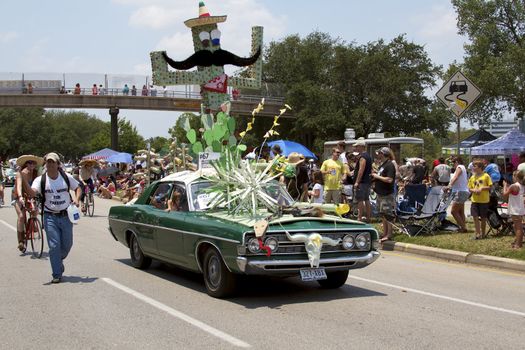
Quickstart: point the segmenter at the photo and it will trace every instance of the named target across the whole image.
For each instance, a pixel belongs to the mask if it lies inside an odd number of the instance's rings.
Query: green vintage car
[[[109,230],[114,238],[129,248],[133,267],[147,269],[154,258],[193,271],[203,273],[207,293],[214,297],[225,297],[233,293],[240,275],[299,276],[305,281],[316,280],[323,288],[337,288],[345,284],[350,269],[362,268],[374,262],[379,256],[377,231],[370,225],[329,215],[321,217],[304,216],[304,209],[295,208],[295,212],[282,214],[270,219],[266,233],[261,239],[256,237],[254,228],[255,220],[240,216],[230,217],[226,210],[208,209],[209,195],[202,191],[212,184],[195,172],[183,171],[166,177],[151,184],[133,204],[111,207],[109,215]],[[276,182],[268,194],[286,206],[294,204],[285,189]],[[167,211],[168,199],[173,210]],[[314,252],[316,247],[320,248],[316,257]]]

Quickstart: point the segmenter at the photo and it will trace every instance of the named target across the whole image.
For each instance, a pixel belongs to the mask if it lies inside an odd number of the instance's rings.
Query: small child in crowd
[[[312,199],[313,204],[314,203],[324,203],[324,199],[323,180],[323,174],[319,171],[315,171],[313,174],[313,179],[314,185],[312,191],[309,191],[309,194]]]
[[[476,235],[474,239],[483,239],[486,233],[486,223],[488,214],[488,210],[490,198],[490,190],[492,185],[492,181],[489,175],[483,172],[484,166],[481,161],[475,161],[473,164],[473,173],[468,182],[468,186],[469,190],[472,194],[471,212],[474,222]]]

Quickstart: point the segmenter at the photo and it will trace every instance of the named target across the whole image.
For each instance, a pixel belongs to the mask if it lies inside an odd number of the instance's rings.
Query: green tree
[[[0,109],[0,122],[2,126],[0,130],[0,155],[3,159],[28,154],[43,155],[52,151],[61,154],[66,160],[77,159],[84,155],[106,147],[110,147],[110,123],[101,120],[84,112],[46,111],[38,108],[34,109]],[[138,133],[135,127],[127,120],[119,119],[119,142],[123,151],[132,152],[144,147],[144,139]]]
[[[176,138],[178,144],[183,143],[188,143],[185,130],[184,125],[187,121],[189,124],[191,129],[199,130],[201,126],[201,121],[200,116],[196,115],[197,114],[186,112],[188,113],[182,113],[177,120],[174,126],[169,129],[169,133],[172,138]]]
[[[519,117],[523,117],[525,110],[525,67],[524,63],[525,51],[525,1],[503,0],[482,1],[476,0],[452,0],[452,4],[457,12],[459,33],[468,36],[469,41],[465,46],[466,53],[465,62],[465,73],[479,86],[483,93],[480,103],[473,107],[473,111],[470,117],[473,121],[486,122],[482,115],[477,115],[481,110],[500,117],[502,113],[508,110],[515,111]]]
[[[118,123],[119,133],[119,151],[123,152],[134,153],[140,149],[144,149],[146,145],[144,139],[138,132],[135,126],[129,121],[124,118],[119,118]]]
[[[150,143],[151,148],[155,150],[155,152],[160,153],[163,149],[165,153],[166,151],[167,153],[169,146],[169,141],[166,137],[157,136],[151,138],[146,141]]]
[[[285,135],[319,151],[326,140],[341,139],[345,127],[353,127],[359,137],[372,132],[383,132],[395,135],[402,133],[411,134],[424,130],[445,134],[451,119],[450,113],[424,94],[427,88],[434,86],[440,71],[440,67],[433,65],[423,47],[407,41],[404,36],[400,36],[387,43],[383,39],[363,45],[349,44],[333,38],[326,33],[314,32],[303,39],[296,35],[289,36],[279,42],[270,43],[265,58],[264,77],[265,81],[274,85],[280,84],[286,92],[286,101],[293,107],[296,120],[290,128],[280,128],[287,131]]]

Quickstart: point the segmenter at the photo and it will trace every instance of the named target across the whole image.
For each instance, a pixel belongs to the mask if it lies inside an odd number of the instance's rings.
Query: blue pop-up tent
[[[124,152],[120,152],[122,153],[118,153],[111,156],[106,159],[109,163],[125,163],[129,164],[132,163],[132,155],[128,153]]]
[[[525,135],[517,129],[513,129],[497,139],[480,146],[471,149],[471,155],[507,155],[518,154],[525,151]]]
[[[277,140],[275,141],[268,142],[268,146],[271,148],[275,145],[279,145],[283,153],[283,155],[287,157],[290,153],[295,152],[302,154],[306,158],[310,158],[317,159],[314,153],[304,146],[296,142],[287,140]]]

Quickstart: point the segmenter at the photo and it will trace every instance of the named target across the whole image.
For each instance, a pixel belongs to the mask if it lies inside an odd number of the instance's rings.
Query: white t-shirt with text
[[[45,194],[45,206],[44,211],[60,212],[67,209],[71,202],[70,194],[68,192],[67,184],[62,176],[59,174],[56,179],[52,179],[48,176],[46,176]],[[32,188],[36,193],[41,194],[41,175],[32,182]],[[70,184],[70,190],[76,190],[78,186],[78,182],[71,175],[66,173]]]

